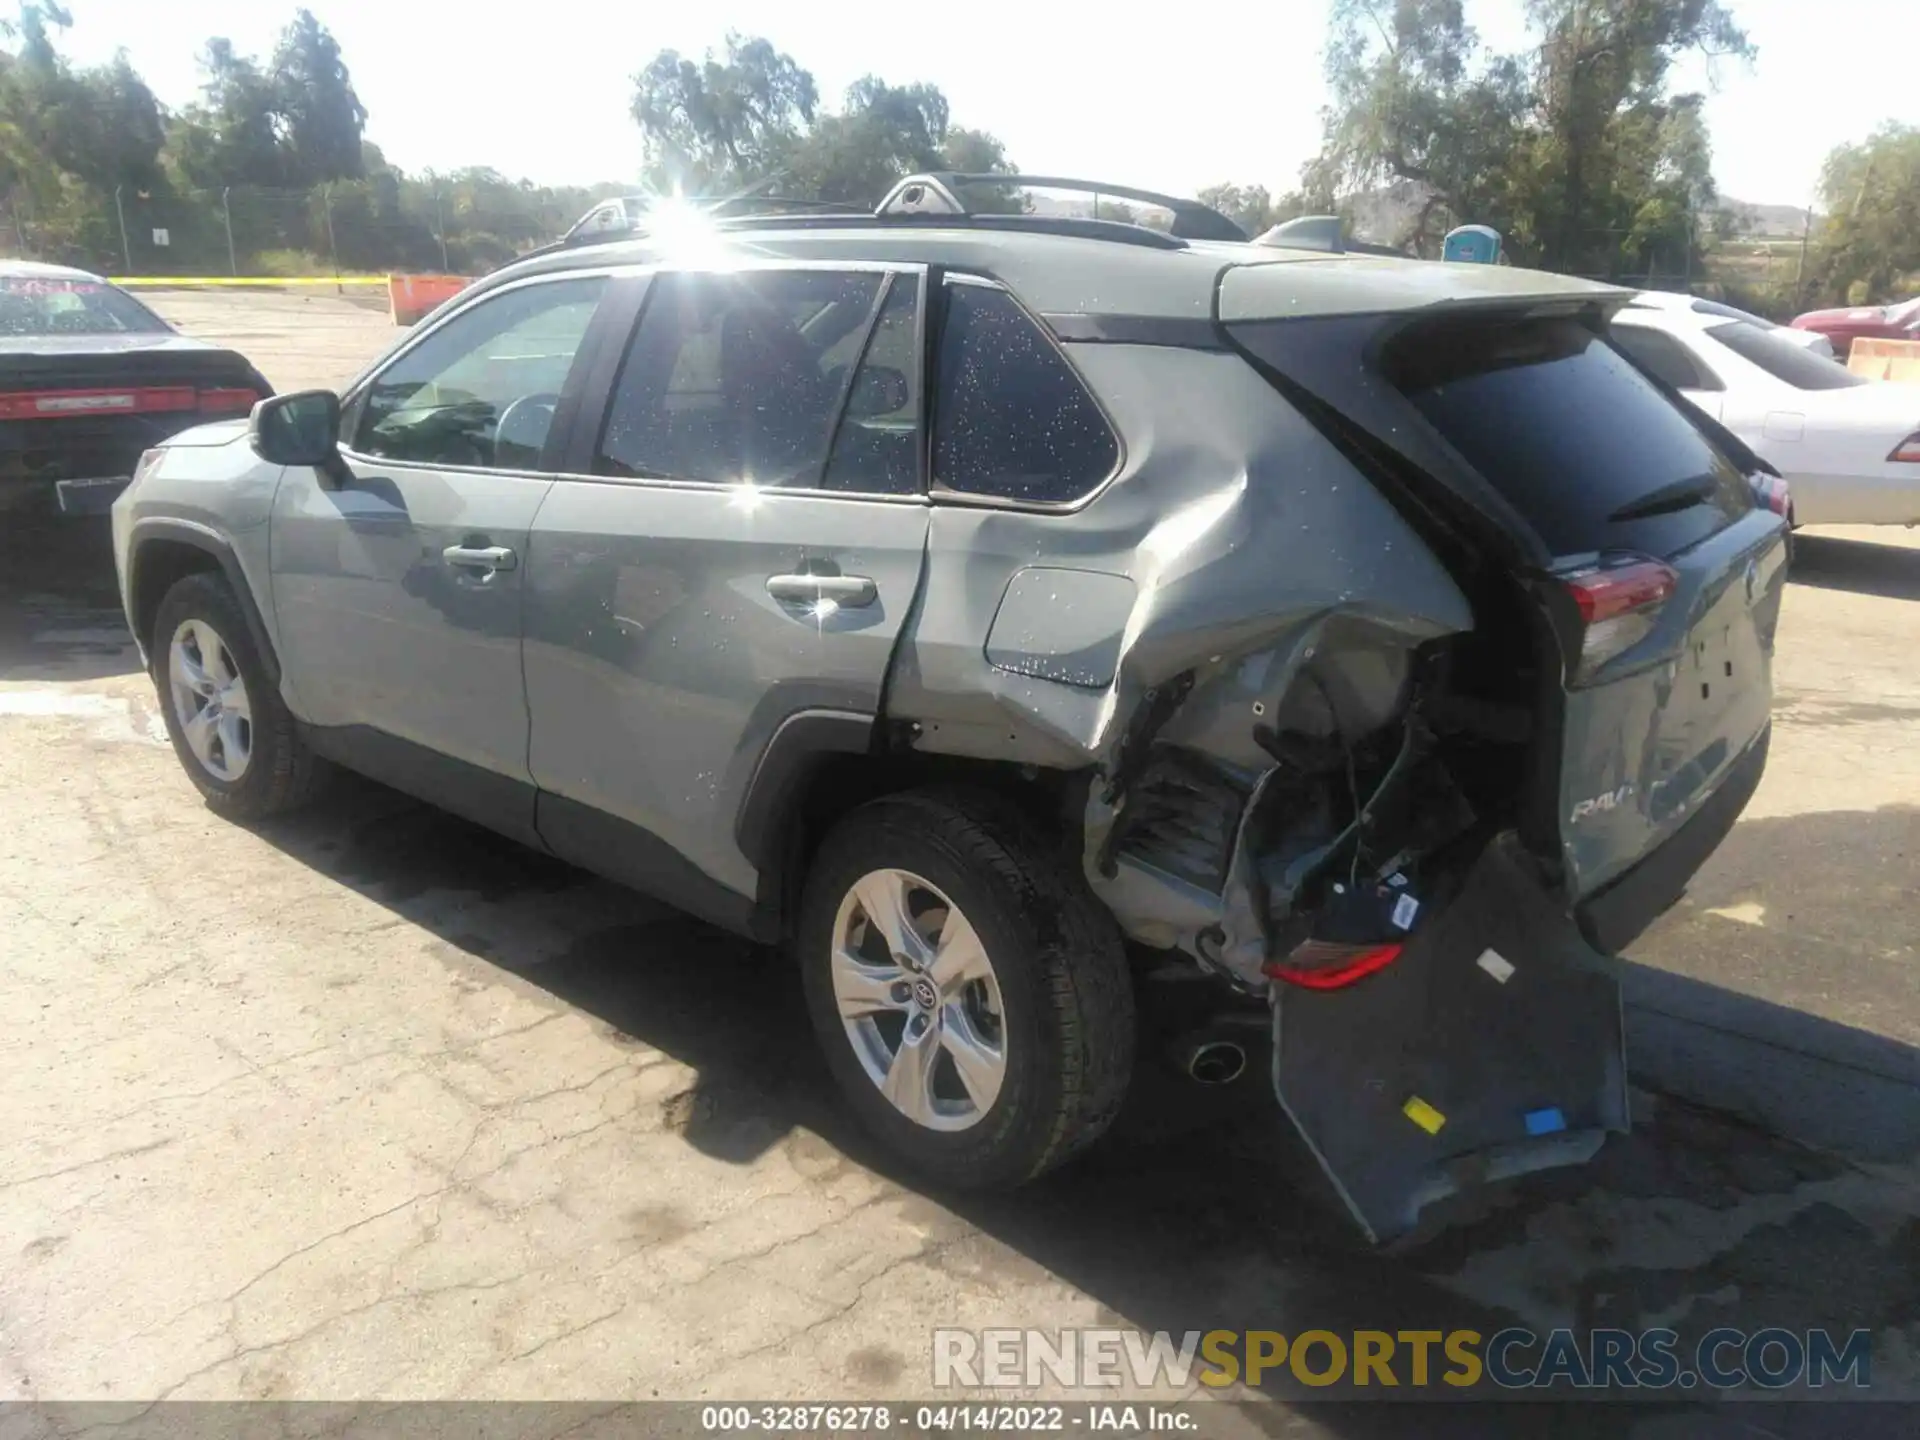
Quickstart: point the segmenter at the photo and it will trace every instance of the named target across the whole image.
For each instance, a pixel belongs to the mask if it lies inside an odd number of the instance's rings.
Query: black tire
[[[149,644],[151,672],[169,736],[184,770],[213,811],[234,820],[255,820],[292,810],[309,800],[325,779],[325,766],[307,746],[267,672],[242,609],[226,579],[216,573],[200,572],[181,578],[162,597]],[[188,745],[174,701],[168,672],[172,640],[182,623],[202,620],[217,633],[245,686],[251,714],[251,751],[244,770],[231,782],[211,773]]]
[[[881,798],[851,813],[826,837],[809,870],[796,939],[809,1010],[831,1070],[866,1128],[917,1169],[940,1181],[969,1188],[1002,1188],[1024,1183],[1067,1159],[1099,1138],[1118,1113],[1133,1068],[1135,1021],[1131,980],[1122,938],[1110,914],[1096,901],[1063,845],[1015,807],[986,792],[915,791]],[[970,1128],[945,1132],[924,1127],[896,1109],[862,1067],[835,1003],[830,950],[841,901],[863,875],[890,867],[908,871],[938,887],[971,922],[990,959],[1002,999],[1005,1070],[998,1096]]]

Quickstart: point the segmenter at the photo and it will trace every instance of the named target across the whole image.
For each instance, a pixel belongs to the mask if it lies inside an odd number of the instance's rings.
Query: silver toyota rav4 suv
[[[1768,749],[1771,653],[1785,573],[1781,487],[1754,454],[1646,375],[1607,338],[1626,292],[1540,272],[1344,253],[1335,239],[1252,241],[1204,206],[1101,185],[1169,205],[1171,229],[971,208],[977,176],[904,180],[873,213],[649,218],[561,243],[474,284],[342,391],[284,394],[148,452],[113,514],[120,585],[183,767],[216,812],[253,820],[302,803],[332,762],[793,953],[830,1067],[865,1124],[922,1171],[957,1184],[1017,1184],[1086,1147],[1117,1114],[1134,1061],[1140,976],[1183,964],[1217,997],[1181,1048],[1196,1080],[1231,1080],[1251,1058],[1360,1225],[1376,1239],[1405,1232],[1426,1203],[1472,1182],[1585,1159],[1628,1121],[1620,999],[1609,957],[1673,902],[1753,793]]]

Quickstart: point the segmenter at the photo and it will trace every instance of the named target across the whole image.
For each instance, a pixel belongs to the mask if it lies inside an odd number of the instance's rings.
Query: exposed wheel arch
[[[221,573],[234,593],[264,668],[277,687],[282,671],[272,640],[241,564],[231,545],[218,533],[187,521],[156,518],[136,522],[128,549],[127,604],[129,622],[143,654],[148,652],[161,600],[172,586],[190,573],[207,572]]]
[[[741,821],[753,814],[752,827],[736,826],[741,848],[759,868],[757,907],[784,940],[792,935],[808,870],[822,840],[840,820],[860,806],[884,796],[935,786],[976,790],[1003,796],[1036,819],[1064,834],[1066,824],[1077,823],[1083,805],[1068,802],[1072,778],[1062,772],[1024,769],[1008,764],[903,750],[835,749],[817,746],[782,757],[771,772],[764,761],[741,808]],[[761,775],[779,776],[778,790],[761,791]]]

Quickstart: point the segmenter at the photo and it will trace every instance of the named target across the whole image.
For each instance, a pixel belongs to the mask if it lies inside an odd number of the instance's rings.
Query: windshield
[[[135,299],[99,280],[52,276],[0,276],[0,336],[143,333],[165,332],[168,327]]]
[[[1846,388],[1873,383],[1864,377],[1852,373],[1835,361],[1787,341],[1746,321],[1708,327],[1706,334],[1777,379],[1797,389],[1810,391]]]

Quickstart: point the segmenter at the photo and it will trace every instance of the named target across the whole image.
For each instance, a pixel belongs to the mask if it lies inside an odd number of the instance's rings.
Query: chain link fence
[[[480,274],[560,236],[578,219],[589,203],[512,185],[440,188],[384,177],[302,189],[244,186],[151,193],[123,187],[107,197],[72,197],[56,207],[39,207],[18,192],[0,203],[0,246],[23,257],[73,265],[118,276],[251,277],[381,273],[399,271]]]

